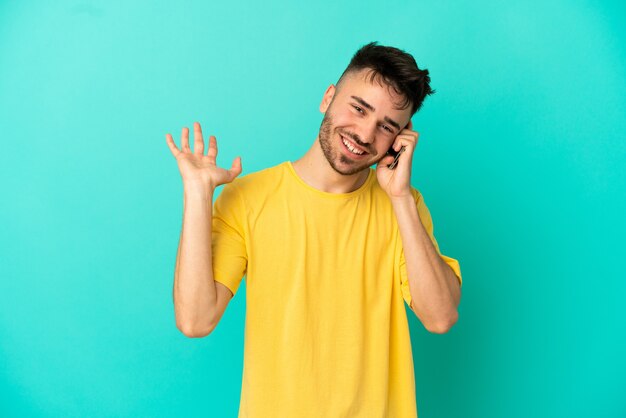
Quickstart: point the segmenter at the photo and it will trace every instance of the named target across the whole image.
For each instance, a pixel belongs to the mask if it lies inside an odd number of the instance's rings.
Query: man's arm
[[[461,293],[459,281],[453,270],[439,255],[421,221],[412,195],[391,199],[401,235],[412,302],[412,309],[424,325],[430,332],[439,333],[446,333],[458,319],[458,313],[457,309],[460,302]]]
[[[183,222],[177,258],[173,290],[176,324],[179,330],[189,337],[200,337],[208,335],[216,325],[214,310],[217,304],[217,296],[216,283],[213,278],[211,241],[212,209],[213,189],[201,187],[185,187],[184,196]]]
[[[213,194],[216,187],[232,181],[242,171],[240,157],[235,158],[230,169],[226,170],[216,165],[217,143],[215,136],[210,136],[208,151],[204,156],[204,144],[200,123],[194,123],[194,149],[192,153],[189,143],[189,129],[183,128],[181,138],[181,150],[177,148],[170,133],[166,135],[167,144],[176,160],[183,180],[184,197],[183,222],[177,257],[173,290],[176,324],[179,330],[189,337],[200,337],[208,335],[218,323],[232,295],[226,286],[216,282],[213,277],[212,242],[212,224]]]

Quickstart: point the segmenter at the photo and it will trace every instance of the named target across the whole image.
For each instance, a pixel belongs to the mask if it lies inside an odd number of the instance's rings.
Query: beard
[[[349,158],[333,146],[334,133],[339,137],[339,132],[333,132],[334,127],[330,110],[330,105],[323,118],[319,133],[319,142],[324,155],[331,167],[338,173],[344,175],[352,175],[370,167],[384,157],[384,155],[376,161],[357,161]]]

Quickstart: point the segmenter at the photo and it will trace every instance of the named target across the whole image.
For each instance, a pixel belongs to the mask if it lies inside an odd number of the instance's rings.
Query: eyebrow
[[[359,103],[366,108],[373,112],[375,112],[375,108],[360,97],[356,96],[352,96],[350,97]],[[386,117],[385,115],[384,120],[385,121],[394,127],[398,130],[400,130],[400,126],[398,123],[387,116]]]

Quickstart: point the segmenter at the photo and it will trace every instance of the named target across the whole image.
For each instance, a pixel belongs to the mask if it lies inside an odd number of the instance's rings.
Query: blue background
[[[182,2],[112,1],[0,2],[0,175],[2,191],[0,206],[0,414],[4,417],[236,417],[242,374],[245,285],[240,288],[214,333],[203,339],[187,339],[175,326],[172,298],[173,273],[182,217],[182,182],[164,135],[169,131],[180,145],[180,129],[200,120],[206,135],[216,135],[220,148],[218,163],[228,166],[240,154],[245,174],[303,155],[316,137],[322,117],[318,107],[327,86],[336,81],[355,51],[370,40],[402,48],[430,71],[435,93],[412,120],[420,136],[413,162],[413,185],[425,194],[442,252],[460,261],[464,282],[459,322],[445,335],[430,334],[410,313],[419,417],[626,417],[626,322],[623,315],[624,279],[626,108],[624,3],[615,1],[429,2],[393,1],[385,2]]]

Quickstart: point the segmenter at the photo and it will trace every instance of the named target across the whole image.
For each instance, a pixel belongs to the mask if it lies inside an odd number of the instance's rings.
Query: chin
[[[328,160],[333,169],[337,172],[344,175],[353,175],[362,171],[370,168],[374,163],[364,161],[360,162],[356,162],[349,160],[343,155],[339,154],[338,158],[334,160]]]

